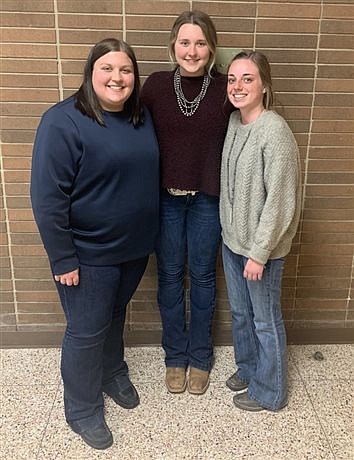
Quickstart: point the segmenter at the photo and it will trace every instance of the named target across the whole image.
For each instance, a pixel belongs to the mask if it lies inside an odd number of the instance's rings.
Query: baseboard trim
[[[287,328],[287,338],[289,344],[331,344],[354,343],[354,328]],[[0,331],[0,348],[43,348],[60,347],[63,335],[63,331]],[[126,346],[159,346],[161,343],[161,331],[138,331],[126,331],[125,336],[125,342]],[[215,345],[232,345],[232,336],[230,330],[214,331],[213,340]]]

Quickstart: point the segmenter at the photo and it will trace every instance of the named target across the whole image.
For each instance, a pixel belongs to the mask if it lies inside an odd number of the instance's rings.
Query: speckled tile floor
[[[225,385],[225,380],[234,370],[232,347],[215,347],[216,359],[209,390],[202,397],[188,394],[170,395],[164,385],[163,351],[158,347],[126,348],[126,359],[129,365],[131,378],[140,393],[141,403],[135,410],[123,410],[109,398],[105,399],[106,418],[114,437],[114,445],[106,451],[96,451],[88,447],[66,425],[63,414],[62,387],[59,369],[60,349],[21,349],[1,350],[1,397],[0,458],[6,460],[26,459],[73,460],[109,459],[130,460],[232,460],[236,459],[267,460],[339,459],[353,460],[353,416],[354,344],[289,346],[289,406],[277,413],[268,412],[250,413],[236,409],[232,402],[232,393]],[[324,358],[321,362],[313,358],[316,351],[321,351]]]

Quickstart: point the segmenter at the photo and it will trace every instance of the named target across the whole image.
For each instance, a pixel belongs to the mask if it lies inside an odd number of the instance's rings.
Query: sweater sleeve
[[[254,241],[250,251],[250,258],[263,264],[266,263],[270,255],[290,226],[295,216],[298,203],[298,189],[300,182],[300,172],[298,147],[294,137],[290,129],[283,119],[281,123],[276,123],[272,128],[268,127],[264,127],[264,134],[266,138],[263,149],[264,173],[264,183],[266,195],[266,199],[255,234]]]
[[[54,274],[62,274],[76,269],[79,263],[70,226],[70,209],[71,195],[82,152],[82,148],[77,128],[71,119],[60,109],[54,107],[43,115],[36,134],[33,151],[30,193],[34,215],[36,222]]]

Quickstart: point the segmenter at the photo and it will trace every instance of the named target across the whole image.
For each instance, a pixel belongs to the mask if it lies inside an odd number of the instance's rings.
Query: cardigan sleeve
[[[76,269],[79,263],[70,226],[70,210],[71,196],[80,161],[82,148],[77,128],[71,119],[62,111],[54,107],[43,115],[37,131],[33,150],[30,192],[34,216],[54,274],[62,274]]]
[[[300,181],[299,153],[296,141],[292,133],[285,120],[281,120],[281,122],[264,129],[265,142],[263,147],[264,177],[264,183],[266,198],[255,234],[254,241],[250,251],[250,257],[256,261],[265,264],[274,248],[276,248],[279,242],[290,226],[296,214],[298,203],[298,189]]]

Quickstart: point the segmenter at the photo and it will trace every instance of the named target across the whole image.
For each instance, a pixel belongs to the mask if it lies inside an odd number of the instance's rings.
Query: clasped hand
[[[248,259],[243,274],[244,278],[245,278],[250,281],[254,281],[261,280],[263,275],[264,265],[257,262],[251,259]]]

